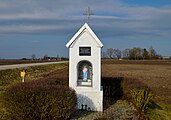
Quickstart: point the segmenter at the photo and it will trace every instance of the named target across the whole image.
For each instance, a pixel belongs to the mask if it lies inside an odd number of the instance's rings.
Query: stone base
[[[76,91],[77,95],[77,109],[91,111],[103,111],[103,91]]]

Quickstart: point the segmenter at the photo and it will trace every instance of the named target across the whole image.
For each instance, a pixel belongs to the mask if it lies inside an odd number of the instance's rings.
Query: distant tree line
[[[113,58],[122,59],[120,58],[124,59],[137,60],[141,60],[156,59],[162,59],[162,56],[157,53],[155,49],[151,46],[150,45],[149,49],[136,47],[131,48],[127,48],[123,50],[116,49],[112,48],[108,48],[107,50],[102,52],[102,58],[111,58],[111,59]]]
[[[56,57],[51,57],[46,54],[41,58],[37,58],[36,55],[37,54],[33,54],[32,53],[31,58],[21,58],[21,60],[36,60],[34,61],[39,60],[46,60],[44,61],[50,60],[48,61],[54,60],[52,61],[59,60],[68,60],[68,58],[64,57],[61,56],[61,58],[58,54]]]

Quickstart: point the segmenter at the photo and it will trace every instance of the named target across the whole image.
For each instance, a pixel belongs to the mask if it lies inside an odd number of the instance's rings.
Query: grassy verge
[[[27,67],[25,68],[27,73],[25,80],[26,81],[38,79],[44,76],[42,76],[42,75],[50,73],[53,71],[64,68],[68,66],[69,65],[64,63],[62,64],[53,64],[47,65],[37,66],[33,66]],[[15,69],[1,70],[0,73],[0,91],[1,91],[6,87],[11,84],[14,84],[22,81],[21,76],[20,78],[20,73],[23,68],[21,69],[22,68],[17,68]]]
[[[16,68],[18,69],[14,69],[2,70],[0,72],[0,119],[7,119],[6,116],[8,113],[7,114],[4,108],[3,109],[2,101],[3,99],[2,94],[5,90],[6,88],[10,86],[21,82],[22,80],[20,76],[20,73],[22,69],[20,69]],[[35,80],[38,79],[46,77],[46,75],[51,76],[50,72],[51,74],[54,71],[60,70],[61,69],[68,68],[68,64],[67,63],[63,63],[61,64],[52,64],[48,65],[36,66],[27,67],[25,68],[27,71],[27,75],[25,81]]]
[[[169,104],[160,104],[160,107],[159,107],[152,109],[152,108],[147,111],[147,117],[148,115],[151,120],[171,120],[171,105]]]

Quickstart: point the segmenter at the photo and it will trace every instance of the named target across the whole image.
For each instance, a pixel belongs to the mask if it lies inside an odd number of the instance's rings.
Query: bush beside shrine
[[[32,82],[28,82],[20,84],[15,85],[8,88],[5,92],[3,98],[4,96],[4,105],[6,109],[9,114],[11,119],[21,120],[40,119],[40,120],[45,119],[53,120],[64,119],[69,119],[74,112],[75,111],[76,99],[76,95],[75,91],[70,88],[66,86],[56,85],[44,84],[44,82],[40,83],[35,81],[30,81]]]

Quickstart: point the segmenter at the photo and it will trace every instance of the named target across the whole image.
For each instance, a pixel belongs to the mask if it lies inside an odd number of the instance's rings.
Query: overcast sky
[[[90,17],[90,26],[97,35],[104,45],[103,51],[110,47],[114,48],[118,48],[122,50],[126,48],[139,47],[148,49],[151,46],[153,46],[159,54],[166,55],[171,55],[171,0],[0,0],[0,59],[4,58],[9,59],[26,57],[30,59],[32,54],[36,54],[37,57],[41,57],[46,54],[50,56],[68,56],[68,49],[64,46],[70,39],[79,29],[87,20],[83,14],[89,6],[94,14]]]

